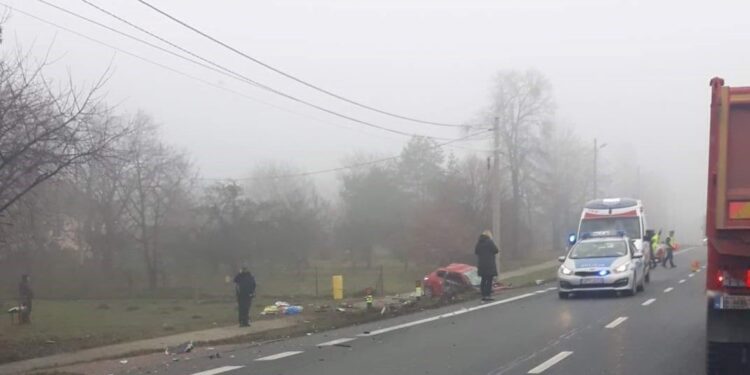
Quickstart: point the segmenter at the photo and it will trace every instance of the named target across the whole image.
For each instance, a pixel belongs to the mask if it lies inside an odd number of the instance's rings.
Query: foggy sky
[[[380,108],[423,119],[459,123],[471,120],[487,105],[492,78],[499,69],[537,69],[551,79],[560,123],[573,127],[583,139],[609,143],[600,153],[605,173],[614,174],[615,159],[631,154],[642,175],[662,177],[672,203],[657,225],[676,228],[690,239],[698,238],[705,202],[709,91],[709,78],[719,74],[731,85],[750,85],[746,23],[750,4],[742,2],[668,1],[525,1],[416,1],[394,0],[362,1],[237,1],[151,0],[154,4],[257,58],[332,91]],[[242,178],[257,164],[265,160],[282,160],[310,170],[340,166],[342,157],[359,150],[386,155],[397,154],[407,138],[341,120],[195,66],[93,26],[33,0],[5,0],[13,6],[169,66],[295,113],[291,113],[213,88],[117,52],[14,12],[4,28],[2,49],[31,48],[38,59],[49,49],[56,62],[48,71],[50,78],[63,79],[69,70],[77,84],[92,83],[112,62],[113,74],[106,88],[108,102],[124,112],[147,111],[163,126],[163,136],[173,146],[189,151],[203,178]],[[171,22],[133,0],[91,1],[194,51],[271,86],[344,113],[407,132],[446,137],[461,136],[456,130],[409,123],[364,111],[305,88],[241,58]],[[77,0],[48,0],[56,4],[144,38],[149,38]],[[332,192],[335,174],[317,178],[323,189]],[[648,190],[648,179],[644,179],[640,190]],[[487,146],[467,144],[478,149]]]

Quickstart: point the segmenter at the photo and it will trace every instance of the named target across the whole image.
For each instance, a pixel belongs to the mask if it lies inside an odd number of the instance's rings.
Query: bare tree
[[[140,112],[135,119],[133,132],[128,138],[129,159],[131,164],[127,180],[132,191],[127,208],[132,235],[138,243],[143,256],[149,289],[156,289],[159,275],[163,277],[162,260],[160,256],[162,230],[169,220],[169,215],[184,197],[190,180],[189,163],[184,155],[171,149],[160,142],[156,136],[156,128],[150,118]]]
[[[86,90],[76,89],[71,82],[59,90],[52,89],[52,83],[43,76],[44,62],[30,68],[25,56],[19,52],[14,59],[0,61],[0,215],[22,197],[42,183],[77,164],[85,163],[102,155],[109,145],[122,135],[123,131],[114,131],[108,121],[95,121],[102,110],[101,100],[97,94],[106,80],[106,74],[90,88]]]
[[[519,238],[518,234],[521,229],[521,205],[524,200],[524,177],[533,166],[532,159],[540,150],[540,139],[554,112],[554,105],[548,80],[537,71],[529,70],[524,72],[514,71],[501,71],[496,77],[492,101],[487,112],[488,122],[498,117],[503,161],[510,179],[510,209],[505,215],[510,226],[504,230],[502,238],[507,240],[509,253],[518,255],[519,247]]]

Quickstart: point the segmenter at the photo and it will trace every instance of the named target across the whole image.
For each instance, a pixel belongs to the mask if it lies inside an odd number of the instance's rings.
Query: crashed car
[[[446,266],[441,267],[433,271],[424,277],[422,281],[422,290],[426,298],[442,297],[446,294],[453,294],[469,290],[478,290],[479,288],[481,279],[478,274],[476,266],[460,263],[452,263]],[[493,284],[493,292],[506,288],[506,286],[500,283]]]

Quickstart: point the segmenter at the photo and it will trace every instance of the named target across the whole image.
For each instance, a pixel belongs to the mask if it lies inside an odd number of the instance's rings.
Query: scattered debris
[[[283,301],[278,301],[273,305],[265,306],[260,315],[274,315],[278,314],[287,315],[295,315],[299,314],[303,311],[304,307],[300,305],[292,305],[287,302]]]
[[[139,310],[141,308],[138,306],[128,306],[126,309],[126,311],[130,312]]]
[[[176,346],[165,348],[165,355],[176,354],[182,354],[191,352],[194,348],[193,340]]]
[[[222,358],[220,353],[216,352],[218,353],[216,353],[209,355],[209,359],[218,359]]]
[[[97,305],[96,309],[101,310],[109,310],[110,308],[110,306],[108,304],[104,303]]]
[[[338,344],[334,344],[333,346],[349,348],[351,348],[351,345],[350,344],[340,343],[336,343]]]
[[[52,340],[47,340],[46,339],[45,344],[56,344],[56,341]]]
[[[128,362],[128,360],[120,360],[119,363],[122,364],[127,364]]]
[[[535,284],[538,286],[543,284],[545,280],[540,279],[536,279],[538,280],[535,280]]]
[[[200,315],[193,315],[192,314],[191,319],[199,320],[197,319],[201,319],[204,318]]]
[[[331,306],[327,304],[325,304],[321,305],[315,306],[314,312],[319,313],[327,312],[330,311],[331,307]]]

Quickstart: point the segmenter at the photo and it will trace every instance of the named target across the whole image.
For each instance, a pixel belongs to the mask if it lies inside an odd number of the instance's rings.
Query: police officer
[[[658,232],[658,233],[654,234],[651,239],[651,245],[652,249],[656,255],[654,258],[654,267],[663,259],[659,259],[659,253],[660,239],[662,232],[660,228]]]
[[[655,254],[655,247],[653,244],[653,237],[656,235],[653,230],[647,230],[643,239],[643,246],[648,247],[649,261],[649,267],[652,269],[657,266],[657,262]]]
[[[239,323],[240,327],[249,327],[250,323],[249,317],[249,313],[253,297],[255,296],[256,283],[255,279],[249,271],[247,267],[243,266],[240,272],[234,277],[235,288],[238,306]]]
[[[670,230],[669,234],[665,240],[666,250],[666,256],[662,262],[662,266],[666,268],[667,260],[670,264],[670,268],[675,268],[673,260],[673,252],[675,248],[674,243],[674,230]]]

